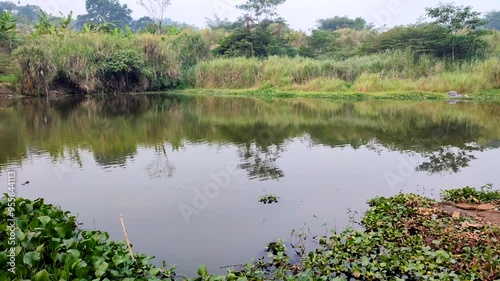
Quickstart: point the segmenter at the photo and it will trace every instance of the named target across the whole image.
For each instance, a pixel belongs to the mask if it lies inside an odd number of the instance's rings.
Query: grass
[[[486,60],[478,60],[456,63],[436,59],[426,56],[415,57],[410,51],[394,51],[381,54],[354,57],[343,60],[317,60],[302,58],[293,58],[271,57],[265,60],[241,58],[217,59],[201,62],[196,65],[192,79],[196,88],[207,89],[226,89],[273,88],[283,91],[345,92],[359,92],[366,93],[404,91],[412,91],[446,93],[453,90],[463,93],[478,93],[483,90],[500,88],[500,60],[498,56],[493,56]]]
[[[365,214],[361,222],[365,230],[347,229],[339,233],[333,231],[329,236],[313,237],[317,244],[316,250],[309,251],[304,247],[308,234],[296,234],[293,230],[291,236],[299,240],[289,251],[281,239],[266,246],[268,256],[249,263],[242,267],[229,269],[225,276],[210,275],[205,265],[198,267],[198,277],[190,279],[175,275],[175,268],[153,266],[150,262],[151,258],[134,252],[135,262],[131,257],[125,242],[110,241],[107,233],[99,231],[83,231],[78,229],[75,217],[57,207],[45,204],[42,199],[32,201],[20,198],[11,200],[6,194],[0,201],[2,221],[0,237],[3,247],[10,242],[6,220],[15,214],[17,218],[16,246],[0,252],[0,280],[22,279],[45,280],[77,279],[82,280],[171,280],[178,279],[199,281],[208,280],[350,280],[496,280],[500,277],[500,248],[497,244],[500,234],[498,226],[481,224],[474,228],[463,227],[464,223],[475,221],[466,217],[454,218],[440,208],[439,202],[413,194],[402,194],[389,198],[376,198],[369,201],[370,208]],[[12,252],[16,267],[15,275],[8,271],[8,253]]]
[[[144,34],[126,36],[122,35],[70,32],[56,35],[25,39],[13,54],[17,67],[11,71],[17,76],[8,75],[6,82],[11,83],[16,82],[21,93],[27,95],[46,94],[52,92],[87,94],[113,92],[141,92],[184,88],[197,89],[274,89],[281,92],[362,93],[376,94],[382,92],[422,92],[445,93],[453,90],[465,94],[477,94],[487,90],[500,89],[500,60],[498,47],[494,47],[500,36],[496,33],[486,38],[492,46],[487,53],[486,58],[454,63],[448,60],[434,58],[427,55],[417,55],[409,51],[398,50],[375,54],[355,56],[345,59],[312,59],[300,57],[270,57],[266,59],[248,58],[213,58],[209,48],[213,42],[201,33],[185,31],[179,34],[159,36]],[[10,57],[4,57],[2,61],[8,61],[11,69]]]
[[[21,93],[27,95],[46,94],[50,91],[54,90],[66,93],[80,93],[88,94],[104,92],[120,92],[129,91],[136,92],[181,87],[186,84],[186,77],[187,69],[195,64],[198,60],[209,56],[209,47],[201,38],[199,34],[192,32],[184,32],[178,35],[158,36],[144,34],[125,37],[120,35],[89,33],[68,33],[61,36],[45,36],[29,39],[23,45],[16,49],[13,55],[17,62],[19,75],[18,80]]]
[[[168,93],[176,95],[211,96],[229,96],[256,97],[264,99],[289,98],[301,98],[324,99],[343,101],[348,101],[385,100],[404,100],[411,101],[436,100],[445,101],[449,99],[448,94],[420,91],[383,91],[367,93],[359,92],[336,91],[332,92],[300,91],[293,90],[291,91],[279,90],[274,88],[262,89],[204,89],[194,89],[174,90]],[[500,90],[483,90],[478,93],[462,99],[472,101],[500,101]]]

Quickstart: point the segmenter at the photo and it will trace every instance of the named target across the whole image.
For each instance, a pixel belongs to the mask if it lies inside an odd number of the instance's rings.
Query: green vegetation
[[[496,58],[463,62],[458,64],[434,59],[429,56],[423,56],[415,57],[413,53],[408,51],[395,51],[389,53],[350,58],[345,60],[318,60],[303,58],[292,58],[272,57],[264,60],[249,58],[216,59],[198,63],[195,67],[193,79],[197,88],[214,88],[231,89],[273,87],[285,91],[347,92],[392,92],[399,91],[410,92],[414,91],[447,93],[450,88],[461,92],[476,93],[484,89],[492,89],[500,87],[500,60]]]
[[[470,187],[466,187],[461,189],[455,189],[443,191],[443,200],[448,202],[459,203],[493,203],[500,206],[500,191],[494,191],[492,184],[488,184],[478,189]]]
[[[28,279],[39,281],[60,280],[147,280],[151,277],[172,276],[172,270],[161,270],[151,265],[150,258],[140,254],[135,254],[132,261],[126,243],[110,241],[108,233],[97,231],[85,231],[78,229],[75,217],[57,207],[45,204],[43,199],[33,200],[15,199],[15,212],[17,227],[15,233],[15,275],[9,272],[7,252],[13,245],[8,244],[7,220],[8,216],[9,197],[4,196],[0,201],[2,222],[0,226],[1,233],[0,238],[2,251],[0,253],[0,280],[13,280],[14,275],[17,280]]]
[[[441,209],[438,202],[413,194],[401,194],[390,198],[376,198],[369,201],[370,208],[361,220],[365,230],[347,229],[339,233],[334,232],[329,236],[318,237],[318,249],[308,252],[300,241],[293,246],[294,254],[288,250],[282,240],[270,243],[265,247],[269,257],[256,260],[241,268],[231,268],[225,276],[214,276],[209,274],[205,265],[198,267],[198,277],[190,280],[349,280],[353,278],[360,280],[497,280],[500,276],[500,247],[496,244],[500,238],[500,227],[492,225],[481,225],[476,228],[464,227],[465,223],[474,221],[467,217],[455,218]],[[84,231],[77,228],[76,218],[54,206],[45,204],[41,199],[33,201],[19,198],[15,202],[15,211],[17,216],[16,245],[16,279],[49,280],[71,279],[86,280],[163,280],[186,279],[175,275],[174,268],[157,268],[149,263],[151,258],[134,252],[135,261],[130,257],[126,242],[112,242],[106,233],[98,231]],[[4,196],[0,202],[2,220],[0,238],[2,249],[8,249],[7,223],[8,197]],[[7,270],[7,254],[4,250],[0,254],[0,277],[4,280],[14,277]],[[302,235],[296,235],[300,239],[307,239]]]
[[[393,92],[404,93],[419,92],[446,93],[453,90],[465,94],[475,94],[500,88],[500,32],[493,29],[497,14],[494,10],[483,17],[471,8],[444,3],[426,10],[427,16],[434,21],[395,27],[384,31],[375,29],[362,18],[335,17],[318,20],[318,26],[309,34],[293,30],[275,11],[285,0],[248,1],[238,6],[245,14],[234,22],[218,18],[208,21],[210,29],[198,30],[179,24],[172,25],[163,17],[172,1],[166,0],[145,0],[139,2],[150,16],[133,21],[130,9],[116,0],[86,0],[87,15],[79,15],[74,23],[71,15],[56,17],[31,7],[30,12],[14,4],[0,2],[0,8],[5,12],[0,18],[0,39],[9,63],[0,67],[0,71],[8,75],[15,75],[16,89],[24,95],[46,95],[54,92],[80,94],[153,91],[188,88],[205,89],[271,89],[290,92],[318,92],[369,93]],[[31,34],[19,32],[18,26],[33,25]],[[24,23],[22,16],[31,20]],[[16,17],[9,11],[17,11]]]
[[[198,34],[193,32],[185,32],[178,35],[168,37],[160,37],[146,34],[129,37],[127,33],[109,34],[91,33],[70,33],[63,36],[55,36],[35,38],[18,48],[14,53],[20,68],[20,92],[27,95],[46,94],[55,85],[57,89],[72,93],[82,93],[140,91],[168,89],[174,87],[181,87],[187,83],[186,73],[188,68],[193,66],[198,60],[205,57],[209,51],[208,47]]]
[[[260,197],[259,202],[263,203],[264,204],[271,204],[278,203],[279,196],[272,194],[270,195],[264,195]]]

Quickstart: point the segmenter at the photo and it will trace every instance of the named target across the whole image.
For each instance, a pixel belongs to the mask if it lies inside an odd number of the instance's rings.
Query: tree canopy
[[[121,5],[118,0],[86,0],[85,5],[87,14],[77,16],[77,25],[80,27],[86,23],[101,24],[106,22],[110,22],[114,24],[118,27],[123,27],[131,23],[132,19],[131,15],[132,11],[126,4]]]
[[[372,24],[368,24],[364,18],[358,17],[354,19],[350,19],[349,17],[345,16],[342,17],[336,16],[332,18],[322,19],[317,21],[318,25],[318,29],[323,30],[336,30],[346,28],[354,29],[355,30],[370,29],[374,26]]]
[[[491,29],[500,30],[500,11],[497,11],[493,10],[493,11],[486,13],[484,18],[485,26],[487,29]]]
[[[427,16],[434,19],[434,24],[445,28],[449,31],[449,36],[441,38],[445,45],[449,46],[451,50],[451,56],[454,62],[457,56],[470,57],[479,49],[487,44],[478,37],[482,32],[474,32],[484,23],[480,17],[481,13],[473,10],[472,6],[459,6],[453,3],[441,3],[436,7],[430,8],[426,8]]]
[[[258,20],[263,16],[267,19],[271,19],[277,15],[276,11],[278,6],[285,3],[287,0],[248,0],[243,4],[236,7],[250,14],[254,18]]]

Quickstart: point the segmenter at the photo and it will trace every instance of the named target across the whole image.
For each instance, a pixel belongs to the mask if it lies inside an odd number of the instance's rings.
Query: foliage
[[[48,35],[61,35],[61,31],[67,30],[72,22],[72,11],[65,17],[61,12],[61,17],[57,18],[47,13],[40,9],[38,16],[38,22],[34,25],[34,29],[33,36]]]
[[[238,5],[237,8],[242,10],[252,15],[253,18],[259,20],[261,16],[265,16],[266,21],[267,20],[271,19],[277,15],[276,11],[278,6],[284,4],[287,0],[246,0],[245,4]]]
[[[241,21],[230,22],[227,18],[222,19],[217,15],[215,14],[213,19],[207,18],[206,19],[206,24],[209,28],[213,30],[222,29],[228,31],[233,31],[243,26],[243,22]]]
[[[15,13],[15,18],[20,22],[31,24],[33,24],[37,21],[39,13],[41,9],[40,6],[27,4],[26,6],[16,5],[20,2],[15,3],[8,1],[2,1],[0,4],[0,13],[7,12]]]
[[[264,195],[259,198],[259,202],[263,203],[264,204],[271,204],[278,203],[279,196],[272,194],[270,195]]]
[[[481,13],[474,11],[471,6],[458,6],[453,3],[441,3],[436,7],[426,9],[427,15],[435,20],[434,24],[442,26],[450,32],[448,43],[451,47],[451,56],[454,62],[455,61],[458,47],[462,44],[475,46],[484,44],[479,36],[483,33],[473,32],[480,27],[483,23],[479,16]],[[479,44],[473,44],[479,42]]]
[[[368,24],[364,18],[358,17],[354,19],[350,19],[350,18],[346,16],[342,17],[336,16],[333,18],[321,19],[317,21],[319,30],[327,30],[331,31],[348,28],[356,30],[369,29],[373,28],[373,24]]]
[[[107,33],[76,33],[61,37],[47,37],[35,38],[25,44],[15,52],[15,56],[18,60],[19,74],[24,84],[20,86],[22,92],[29,95],[44,94],[51,90],[63,90],[68,92],[93,93],[104,91],[138,91],[166,89],[182,84],[187,69],[197,61],[206,58],[209,54],[208,46],[197,33],[182,32],[176,35],[169,35],[163,38],[151,35],[132,35],[130,30],[123,32],[116,28]],[[42,77],[38,68],[43,68]],[[38,83],[42,83],[43,87],[37,87]],[[30,84],[35,88],[26,88]],[[33,69],[33,65],[40,66]],[[24,81],[32,79],[35,81]]]
[[[290,34],[288,28],[279,22],[264,22],[250,29],[237,29],[224,39],[214,51],[217,55],[225,57],[266,57],[274,55],[291,55],[293,52],[289,43],[288,37]]]
[[[131,14],[132,12],[126,4],[121,5],[118,0],[86,0],[85,3],[87,14],[77,16],[76,28],[80,29],[87,23],[97,24],[101,24],[105,22],[110,22],[114,24],[120,28],[124,27],[129,24],[132,20]]]
[[[464,93],[476,93],[483,89],[494,89],[499,84],[499,78],[498,58],[493,57],[487,61],[480,60],[458,63],[435,59],[431,56],[421,55],[417,56],[412,52],[398,50],[381,54],[354,57],[342,60],[320,60],[297,58],[270,57],[264,60],[252,58],[215,59],[198,63],[195,67],[193,82],[197,88],[213,88],[238,89],[255,87],[259,88],[265,83],[270,84],[281,90],[295,90],[335,92],[362,92],[405,91],[448,92],[451,88]]]
[[[443,191],[442,196],[443,200],[448,202],[459,203],[491,203],[500,204],[500,190],[493,190],[493,184],[489,184],[477,189],[478,188],[467,187],[460,189],[455,189],[447,190]]]
[[[485,24],[484,27],[490,29],[500,30],[500,11],[496,11],[494,10],[485,14],[484,19]]]
[[[88,280],[100,279],[123,280],[152,280],[149,278],[166,278],[172,275],[173,269],[161,269],[153,267],[150,263],[150,258],[140,254],[134,254],[134,260],[130,257],[128,248],[123,241],[118,242],[110,241],[107,233],[96,231],[83,231],[77,228],[76,218],[56,207],[45,204],[43,199],[34,200],[16,199],[15,203],[16,225],[16,279],[31,279],[36,280],[40,276],[48,276],[40,280],[49,280],[49,276],[57,276],[57,278]],[[0,252],[0,260],[2,261],[0,278],[15,277],[7,272],[7,257],[5,249],[9,248],[6,229],[7,225],[7,212],[2,212],[1,232],[0,237],[2,252]],[[4,196],[0,201],[0,209],[7,211],[8,197]]]
[[[147,29],[152,26],[153,30],[155,27],[155,23],[153,19],[149,17],[145,16],[146,17],[142,17],[136,20],[133,20],[130,24],[130,28],[135,32],[143,31]]]
[[[12,13],[9,11],[5,11],[0,14],[0,41],[3,40],[9,41],[13,39],[15,36],[17,21],[17,19],[13,17]]]

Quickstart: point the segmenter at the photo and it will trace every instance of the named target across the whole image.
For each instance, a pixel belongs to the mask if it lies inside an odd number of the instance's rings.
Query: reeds
[[[444,92],[452,90],[463,92],[476,92],[480,90],[500,87],[500,57],[494,56],[485,60],[477,60],[455,63],[445,60],[440,60],[424,55],[418,56],[409,51],[394,51],[381,54],[354,57],[343,60],[317,60],[298,57],[294,58],[272,57],[264,60],[243,58],[217,59],[201,62],[196,65],[194,73],[195,86],[199,88],[221,88],[230,89],[257,88],[273,86],[281,90],[296,90],[326,92],[345,91],[368,92],[393,91],[421,91]]]

